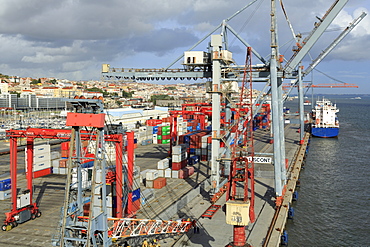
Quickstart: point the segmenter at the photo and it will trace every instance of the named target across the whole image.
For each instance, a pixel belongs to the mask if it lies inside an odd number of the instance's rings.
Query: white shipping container
[[[31,204],[30,197],[30,192],[27,193],[23,194],[22,194],[18,196],[17,197],[17,208],[22,208]]]
[[[47,161],[46,161],[38,163],[34,163],[33,166],[33,172],[34,172],[46,169],[51,167],[51,161],[49,160]],[[27,169],[26,170],[27,172]]]
[[[50,155],[50,149],[51,151],[50,145],[46,144],[42,144],[44,145],[40,145],[34,146],[34,155],[44,154],[45,153],[49,153]]]
[[[157,165],[157,169],[165,169],[169,167],[169,159],[165,158],[166,159],[163,159],[159,161],[158,161]]]
[[[172,154],[181,154],[186,152],[186,145],[182,144],[181,145],[177,145],[172,147]],[[174,162],[176,162],[175,160]]]
[[[61,174],[66,175],[67,173],[67,168],[63,168],[59,167],[59,174]]]
[[[165,177],[165,170],[161,169],[158,169],[158,177]]]
[[[154,186],[154,181],[152,180],[146,180],[145,186],[148,188],[153,188]]]
[[[164,174],[165,172],[164,177],[167,178],[171,178],[172,176],[172,172],[171,168],[168,168],[164,170]]]
[[[179,178],[179,171],[177,170],[172,170],[172,178]]]
[[[0,191],[0,200],[5,200],[11,198],[11,189],[3,191]]]
[[[60,174],[59,169],[59,167],[53,167],[53,169],[52,173],[55,174]]]
[[[153,139],[153,144],[158,144],[158,141],[156,137],[154,140],[154,136]]]
[[[60,159],[61,157],[61,153],[59,152],[51,152],[50,155],[51,160]]]
[[[147,182],[149,180],[156,180],[154,179],[158,178],[159,172],[158,174],[158,170],[151,169],[151,171],[150,169],[147,173],[146,171],[146,178]]]
[[[172,162],[180,162],[186,159],[187,158],[187,154],[185,153],[181,154],[173,154],[172,157]]]

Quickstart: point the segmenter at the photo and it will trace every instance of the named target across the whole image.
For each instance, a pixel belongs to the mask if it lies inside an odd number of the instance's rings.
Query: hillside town
[[[2,75],[1,78],[0,88],[1,92],[0,97],[0,108],[5,108],[21,110],[34,109],[62,109],[66,108],[65,99],[84,96],[85,98],[100,97],[104,97],[104,104],[107,109],[112,109],[126,106],[141,107],[152,107],[156,105],[161,106],[177,107],[185,103],[203,101],[211,98],[206,92],[206,82],[189,81],[176,83],[169,81],[169,84],[158,84],[143,82],[136,82],[132,81],[117,83],[98,81],[72,81],[64,79],[48,78],[37,78],[9,76]]]
[[[73,98],[76,96],[83,96],[87,98],[98,97],[103,96],[106,108],[118,108],[124,106],[138,105],[144,102],[153,102],[153,99],[160,99],[157,104],[167,105],[163,100],[171,100],[170,105],[180,105],[185,101],[190,101],[195,102],[206,97],[205,87],[204,83],[199,83],[187,84],[183,83],[171,84],[158,84],[130,82],[122,83],[110,83],[99,81],[71,81],[63,79],[47,78],[32,78],[10,77],[4,76],[1,79],[0,88],[1,92],[0,97],[0,107],[21,109],[28,108],[35,108],[36,105],[42,108],[63,108],[64,106],[59,99],[66,98]],[[40,104],[29,105],[22,103],[22,99],[27,99],[29,103],[31,98],[49,102],[49,104]],[[167,97],[154,97],[163,95]]]

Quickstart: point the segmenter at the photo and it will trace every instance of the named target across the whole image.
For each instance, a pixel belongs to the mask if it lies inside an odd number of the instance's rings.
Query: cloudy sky
[[[72,80],[96,80],[100,79],[101,65],[107,63],[116,68],[161,68],[166,67],[217,25],[247,4],[250,1],[234,0],[137,0],[133,1],[111,0],[61,0],[57,1],[45,0],[1,0],[0,17],[0,73],[25,77],[53,77]],[[343,93],[370,93],[369,79],[370,37],[370,19],[368,15],[336,48],[317,68],[331,77],[327,77],[315,70],[313,78],[314,83],[335,83],[332,78],[359,85],[361,89],[339,89]],[[264,57],[268,58],[270,37],[270,0],[258,0],[245,11],[230,21],[229,25]],[[318,17],[323,16],[334,0],[283,0],[285,8],[295,32],[302,33],[303,37],[311,31]],[[363,11],[368,12],[370,8],[370,0],[349,0],[346,6],[309,54],[305,60],[306,66],[340,34],[339,30],[344,28]],[[294,44],[293,39],[280,7],[277,8],[280,52],[288,59],[292,54],[291,49]],[[230,49],[238,64],[242,64],[245,59],[245,49],[239,41],[229,34]],[[193,50],[207,50],[208,39]],[[182,68],[181,64],[177,63],[172,68]],[[334,92],[325,88],[324,92]],[[255,57],[253,63],[259,63]]]

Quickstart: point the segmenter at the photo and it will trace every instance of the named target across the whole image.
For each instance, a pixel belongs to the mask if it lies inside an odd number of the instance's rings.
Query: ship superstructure
[[[329,100],[324,98],[321,100],[316,102],[315,108],[312,111],[313,120],[312,127],[312,135],[318,137],[334,137],[338,136],[339,132],[339,122],[336,114],[340,111],[339,110],[336,105]]]

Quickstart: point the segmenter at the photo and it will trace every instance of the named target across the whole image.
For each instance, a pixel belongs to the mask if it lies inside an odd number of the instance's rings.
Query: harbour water
[[[370,145],[370,97],[361,96],[360,100],[347,96],[328,95],[327,98],[338,105],[339,111],[340,131],[338,137],[329,139],[319,138],[312,138],[306,160],[305,166],[300,175],[301,186],[297,190],[299,194],[298,201],[293,202],[294,214],[294,219],[288,221],[287,228],[289,246],[370,246],[370,165],[369,161]],[[299,103],[295,100],[289,104]]]

